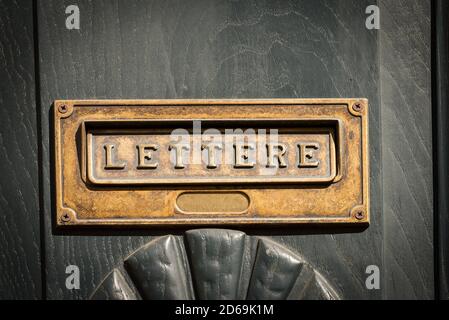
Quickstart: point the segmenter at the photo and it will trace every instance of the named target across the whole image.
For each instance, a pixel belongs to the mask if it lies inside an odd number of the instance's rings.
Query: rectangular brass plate
[[[57,226],[68,225],[199,225],[323,223],[369,224],[368,137],[368,103],[366,99],[273,99],[265,100],[61,100],[54,102],[56,203]]]

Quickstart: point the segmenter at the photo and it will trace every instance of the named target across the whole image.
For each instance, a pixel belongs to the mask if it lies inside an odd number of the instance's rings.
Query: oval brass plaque
[[[217,214],[221,215],[230,214],[244,214],[248,212],[250,202],[248,196],[242,192],[216,192],[212,191],[210,192],[185,192],[180,194],[176,200],[177,212],[185,214]]]
[[[213,224],[320,223],[369,223],[368,140],[368,104],[366,99],[275,99],[269,100],[79,100],[55,101],[55,162],[57,225],[119,225]]]

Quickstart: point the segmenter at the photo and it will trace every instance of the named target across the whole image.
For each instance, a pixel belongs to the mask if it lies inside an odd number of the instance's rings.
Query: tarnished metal
[[[85,121],[83,130],[86,154],[86,164],[84,169],[87,181],[92,184],[105,185],[195,184],[250,184],[330,182],[337,176],[335,138],[341,135],[341,127],[337,121],[316,119],[302,120],[277,120],[239,121],[227,119],[218,121],[201,120],[196,122],[201,126],[201,134],[195,134],[191,128],[195,125],[193,121],[118,121]],[[199,161],[194,161],[194,145],[198,146],[197,150]],[[244,152],[248,153],[248,160],[244,160]],[[176,134],[175,130],[183,130],[183,133]],[[309,161],[306,155],[313,156]],[[216,131],[208,134],[212,130]]]
[[[369,223],[368,140],[368,104],[366,99],[274,99],[270,100],[73,100],[55,101],[55,162],[57,225],[186,225],[292,223]]]

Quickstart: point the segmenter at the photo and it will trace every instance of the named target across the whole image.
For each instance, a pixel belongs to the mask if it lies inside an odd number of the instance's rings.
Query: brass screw
[[[361,112],[363,109],[363,107],[361,103],[359,102],[357,102],[353,104],[352,109],[356,112]]]
[[[71,220],[70,216],[67,212],[65,213],[61,216],[61,221],[64,222],[69,222]]]
[[[68,111],[68,107],[66,105],[62,104],[63,105],[59,105],[58,110],[59,112],[64,114],[65,113]]]
[[[365,216],[364,211],[362,210],[357,210],[355,214],[355,218],[358,220],[363,220]]]

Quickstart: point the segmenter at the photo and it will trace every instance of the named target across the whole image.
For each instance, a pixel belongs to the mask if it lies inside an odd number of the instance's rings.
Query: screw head
[[[362,210],[357,210],[355,213],[355,218],[358,220],[363,220],[365,216],[364,211]]]
[[[70,215],[66,212],[61,216],[61,221],[64,222],[69,222],[71,219]]]
[[[363,109],[363,105],[359,102],[357,102],[353,104],[352,107],[353,111],[357,112],[361,112]]]
[[[65,113],[68,111],[68,107],[64,104],[60,105],[59,104],[58,110],[59,112],[64,114]]]

